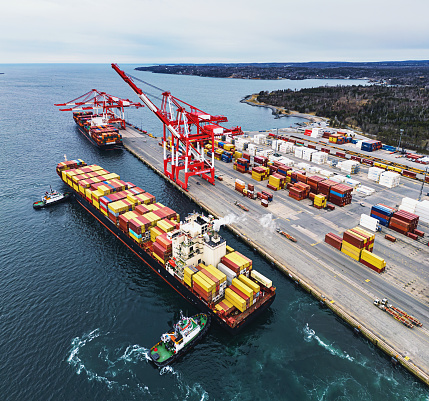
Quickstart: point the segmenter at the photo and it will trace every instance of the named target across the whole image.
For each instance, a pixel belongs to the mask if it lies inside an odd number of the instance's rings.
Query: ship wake
[[[346,359],[353,362],[354,358],[344,351],[342,351],[333,346],[333,345],[326,342],[321,339],[316,334],[314,330],[309,327],[308,323],[307,323],[303,330],[304,334],[304,340],[307,342],[312,342],[313,340],[319,345],[328,351],[331,355],[339,357],[343,359]]]
[[[147,398],[166,399],[160,392],[159,386],[152,384],[161,380],[173,381],[163,389],[169,388],[168,393],[170,397],[172,388],[178,399],[196,399],[203,400],[208,399],[208,394],[198,382],[190,384],[179,371],[170,366],[157,369],[150,363],[150,350],[137,344],[114,347],[108,345],[111,341],[109,333],[103,334],[98,328],[72,340],[70,350],[66,361],[75,371],[79,375],[85,375],[88,381],[98,382],[106,385],[109,390],[127,395],[131,398],[143,395]]]

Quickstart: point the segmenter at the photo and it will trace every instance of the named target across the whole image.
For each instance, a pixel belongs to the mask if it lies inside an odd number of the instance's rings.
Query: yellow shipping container
[[[136,198],[133,194],[127,194],[127,200],[129,201],[135,205],[139,205],[141,202],[140,200]]]
[[[276,177],[274,177],[270,175],[269,178],[269,185],[271,185],[277,188],[281,187],[280,186],[280,179]]]
[[[92,201],[93,206],[97,208],[97,209],[101,208],[99,206],[99,201],[97,199],[93,198]]]
[[[369,232],[358,226],[353,229],[355,230],[366,236],[368,236],[370,241],[374,240],[375,238],[375,233]]]
[[[149,213],[145,213],[144,216],[145,217],[149,220],[151,221],[151,225],[154,226],[156,226],[157,222],[162,219],[161,218],[152,212],[147,212]]]
[[[228,254],[235,251],[234,250],[230,245],[229,247],[227,244],[226,249],[227,254]]]
[[[245,276],[243,275],[239,275],[238,278],[241,281],[246,285],[253,290],[254,294],[257,294],[260,290],[260,286],[256,283]]]
[[[154,242],[156,241],[157,236],[162,234],[165,232],[162,229],[156,226],[154,226],[150,228],[151,241]]]
[[[355,246],[351,244],[344,240],[342,242],[342,247],[343,247],[350,252],[352,252],[357,255],[362,251],[362,249]]]
[[[348,250],[344,247],[344,240],[342,245],[341,252],[342,252],[348,256],[356,260],[356,261],[360,261],[360,251],[358,255]]]
[[[212,265],[209,265],[204,268],[219,280],[221,284],[222,283],[225,282],[227,278],[225,274],[218,269]]]
[[[102,208],[98,209],[100,210],[100,212],[106,216],[108,216],[108,212],[106,211]]]
[[[253,290],[245,284],[240,280],[236,278],[233,278],[232,281],[232,285],[236,288],[242,292],[250,298],[250,304],[254,303],[253,302]]]
[[[227,300],[241,312],[244,312],[246,309],[246,301],[233,291],[229,288],[225,288],[225,296],[226,300]]]
[[[198,272],[193,275],[193,281],[196,283],[208,293],[212,293],[215,288],[215,283],[209,278],[202,273]]]
[[[119,201],[111,202],[108,205],[108,210],[112,213],[120,213],[124,211],[128,210],[129,206],[121,200],[117,200]]]
[[[151,203],[151,199],[145,194],[144,193],[142,194],[138,194],[134,196],[143,203],[143,204],[148,205]]]
[[[98,165],[94,164],[88,166],[92,171],[103,170],[103,168]]]
[[[85,194],[88,199],[92,200],[92,193],[95,192],[88,188],[86,189],[85,190]]]
[[[130,237],[138,243],[141,243],[142,242],[142,238],[139,238],[135,236],[130,232],[128,233]]]
[[[104,196],[103,192],[98,190],[98,187],[97,190],[92,192],[92,199],[96,198],[98,201],[100,197]]]
[[[173,230],[175,227],[175,225],[169,221],[165,220],[161,220],[157,222],[157,226],[164,230],[165,232],[169,232]]]
[[[229,253],[231,254],[226,255],[226,258],[230,260],[242,268],[246,268],[250,266],[251,262],[236,252]]]
[[[224,298],[223,302],[228,308],[232,308],[233,306],[233,304],[229,301],[225,299]]]
[[[114,173],[109,173],[105,175],[103,175],[104,181],[106,181],[114,179],[120,179],[120,176],[118,174]]]
[[[192,277],[195,272],[188,267],[185,267],[184,270],[184,274],[189,276]]]
[[[366,250],[363,250],[362,253],[361,257],[364,261],[368,262],[376,267],[380,269],[384,268],[386,265],[386,263],[384,259]]]

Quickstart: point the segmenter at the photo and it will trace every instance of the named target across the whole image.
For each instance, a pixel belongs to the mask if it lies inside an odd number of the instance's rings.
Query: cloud
[[[106,62],[110,61],[143,63],[164,62],[211,62],[316,61],[355,60],[429,59],[429,26],[426,19],[429,9],[429,3],[425,0],[416,0],[408,7],[398,0],[363,0],[353,3],[336,0],[293,2],[289,0],[269,2],[250,0],[219,0],[211,4],[193,0],[174,1],[170,0],[131,0],[121,3],[114,0],[65,2],[61,0],[15,0],[3,8],[0,29],[0,62],[69,62]]]

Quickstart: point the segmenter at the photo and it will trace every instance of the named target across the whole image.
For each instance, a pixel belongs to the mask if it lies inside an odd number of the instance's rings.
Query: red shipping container
[[[365,244],[365,241],[349,231],[347,231],[343,233],[343,240],[360,249],[364,248]]]
[[[325,235],[325,242],[339,250],[341,250],[342,242],[342,238],[337,235],[333,233],[329,233]]]
[[[388,234],[386,234],[385,236],[385,240],[386,239],[392,242],[396,242],[396,238]]]
[[[137,234],[141,234],[146,231],[148,230],[151,225],[151,223],[148,219],[143,216],[140,216],[131,220],[130,220],[128,224],[130,229],[131,229]]]
[[[296,179],[300,182],[307,183],[307,179],[306,175],[305,175],[301,173],[297,173],[296,175]]]
[[[417,240],[418,236],[419,235],[409,232],[408,231],[406,235],[414,240]]]
[[[227,288],[229,288],[238,295],[246,301],[246,307],[249,307],[250,305],[250,297],[245,294],[241,291],[232,285]]]
[[[204,268],[200,270],[201,272],[215,283],[216,287],[216,291],[219,291],[220,285],[220,280]]]

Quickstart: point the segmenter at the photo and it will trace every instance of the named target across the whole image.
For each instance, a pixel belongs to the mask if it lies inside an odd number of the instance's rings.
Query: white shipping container
[[[429,201],[425,200],[423,200],[416,205],[415,210],[415,214],[419,216],[419,222],[429,223]]]
[[[355,180],[350,178],[346,178],[346,181],[345,179],[344,183],[353,187],[354,188],[358,187],[360,185],[360,181]]]
[[[391,188],[398,186],[400,182],[400,174],[392,171],[384,171],[380,176],[379,184],[386,187]]]
[[[303,158],[303,148],[301,147],[295,147],[295,149],[294,153],[295,157],[299,158]]]
[[[370,216],[365,214],[361,214],[360,224],[361,226],[370,230],[376,232],[379,226],[379,220],[376,219]]]
[[[411,213],[415,213],[415,210],[417,206],[419,203],[419,201],[408,197],[404,197],[401,202],[399,209],[407,211]],[[402,206],[403,209],[401,209]]]
[[[319,164],[324,164],[327,162],[328,158],[328,154],[324,152],[316,152],[312,153],[311,159],[314,163]]]
[[[370,167],[368,171],[368,179],[377,182],[379,182],[381,174],[386,170],[376,167]]]
[[[277,151],[278,150],[279,142],[278,140],[272,140],[272,142],[271,146],[274,151]]]
[[[375,190],[372,188],[365,186],[359,186],[356,190],[357,193],[363,196],[367,196],[371,195],[375,193]]]
[[[329,178],[334,175],[334,173],[330,171],[326,170],[320,170],[320,175],[324,176],[325,177]]]
[[[342,175],[335,175],[330,178],[333,181],[340,183],[344,183],[347,178],[348,177],[346,177]]]
[[[251,277],[268,288],[271,288],[272,284],[272,281],[260,273],[255,270],[251,270]]]
[[[296,166],[298,169],[308,171],[308,170],[310,167],[311,166],[307,163],[298,163]]]

